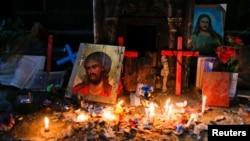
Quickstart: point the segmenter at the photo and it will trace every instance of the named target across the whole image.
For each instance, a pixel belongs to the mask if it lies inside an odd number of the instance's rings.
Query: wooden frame
[[[89,101],[104,103],[111,104],[115,104],[116,102],[117,97],[120,78],[121,70],[123,59],[125,48],[124,46],[105,45],[99,44],[93,44],[81,43],[78,52],[76,59],[70,78],[66,92],[66,97],[70,97],[73,95],[71,94],[76,94],[84,99],[84,100]],[[89,80],[87,76],[88,74],[86,69],[87,59],[92,54],[98,53],[96,52],[102,53],[102,55],[106,54],[104,58],[100,58],[103,62],[104,66],[102,69],[104,69],[108,68],[107,71],[109,77],[108,78],[108,82],[111,86],[109,93],[104,93],[108,95],[106,95],[100,94],[102,95],[97,95],[91,94],[91,88],[88,87],[88,92],[79,91],[77,92],[74,91],[74,87],[80,83]],[[108,63],[106,63],[106,60],[108,60]]]

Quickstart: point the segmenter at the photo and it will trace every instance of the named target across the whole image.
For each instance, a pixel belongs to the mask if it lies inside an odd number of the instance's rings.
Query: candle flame
[[[166,102],[167,105],[170,101],[170,98],[168,98]]]
[[[87,120],[88,118],[88,116],[82,113],[78,115],[77,118],[77,122],[83,122]]]
[[[206,101],[206,96],[205,97],[204,95],[203,100]]]
[[[166,101],[165,107],[165,111],[168,112],[169,105],[170,99],[169,97]]]
[[[104,111],[103,116],[105,119],[111,120],[115,120],[116,118],[117,117],[110,112],[112,111]]]
[[[49,121],[48,117],[45,117],[44,119],[45,125],[45,129],[49,129]]]

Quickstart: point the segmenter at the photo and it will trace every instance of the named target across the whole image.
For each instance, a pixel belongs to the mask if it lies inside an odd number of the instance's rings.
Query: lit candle
[[[155,115],[154,108],[154,103],[150,103],[149,108],[149,123],[152,123],[153,125],[154,115]]]
[[[171,120],[172,112],[172,103],[169,107],[168,112],[168,120]]]
[[[103,117],[105,121],[112,122],[114,122],[116,125],[118,123],[118,119],[116,115],[115,115],[109,110],[104,110],[104,112],[102,116]]]
[[[165,112],[167,115],[169,106],[170,99],[169,97],[166,101],[165,108]]]
[[[82,113],[78,115],[77,118],[77,122],[83,122],[87,120],[88,120],[88,116]]]
[[[193,114],[191,114],[189,119],[187,123],[186,122],[185,127],[189,127],[194,118],[195,115]]]
[[[202,114],[205,112],[206,99],[206,96],[204,96],[202,102],[202,112],[201,110]]]
[[[49,131],[49,120],[46,116],[44,119],[45,126],[45,130],[46,132]]]
[[[144,109],[144,124],[147,125],[148,124],[149,116],[149,109],[150,108],[146,107]]]

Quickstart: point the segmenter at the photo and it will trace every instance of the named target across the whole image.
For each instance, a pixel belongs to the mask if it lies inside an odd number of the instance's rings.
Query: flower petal
[[[237,44],[242,44],[243,42],[241,41],[243,40],[238,37],[235,37],[234,39],[234,43]]]

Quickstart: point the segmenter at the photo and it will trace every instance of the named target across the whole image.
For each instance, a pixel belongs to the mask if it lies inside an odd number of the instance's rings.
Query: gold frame
[[[77,95],[83,98],[84,100],[89,101],[104,103],[111,104],[115,104],[117,99],[119,83],[120,79],[121,71],[122,64],[125,50],[125,47],[123,46],[108,45],[98,44],[81,43],[77,54],[75,62],[66,91],[65,97],[71,98],[73,94],[74,94],[71,89],[82,80],[85,75],[86,77],[86,72],[81,65],[83,60],[90,54],[94,52],[103,52],[110,56],[112,61],[111,69],[109,73],[109,82],[112,86],[111,95],[108,97],[106,97],[88,94],[81,94],[77,93]]]

